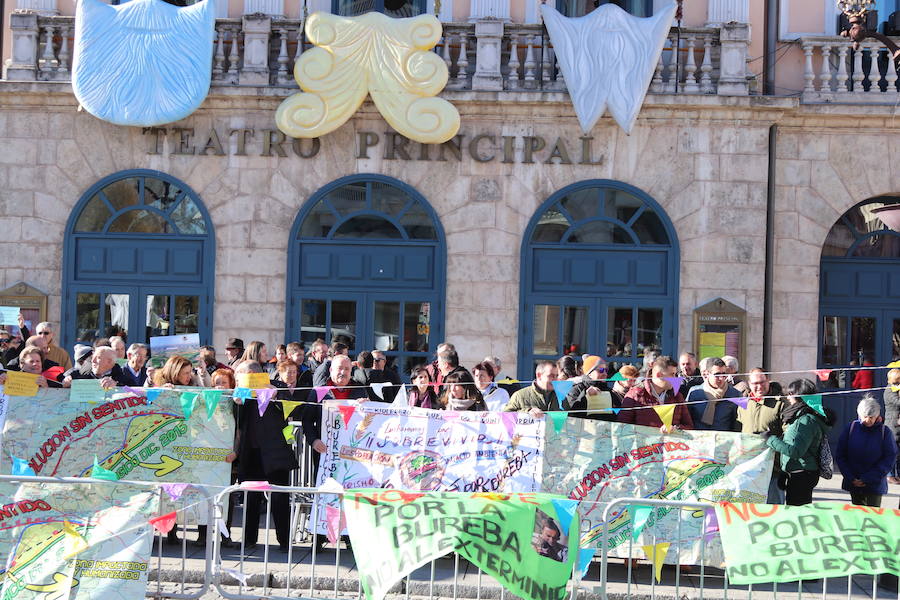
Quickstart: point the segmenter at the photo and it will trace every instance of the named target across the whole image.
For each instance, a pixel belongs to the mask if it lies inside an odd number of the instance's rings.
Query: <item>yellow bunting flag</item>
[[[63,530],[70,542],[71,551],[65,556],[67,560],[82,552],[88,548],[88,544],[84,538],[67,519],[63,524]]]
[[[519,383],[519,380],[507,378],[495,382],[498,384],[505,385],[509,385]]]
[[[270,384],[268,373],[242,373],[237,375],[237,386],[243,388],[248,388],[254,391],[251,397],[256,397],[255,389],[268,388]]]
[[[281,403],[284,415],[284,419],[287,420],[289,419],[291,414],[294,410],[294,409],[302,404],[302,402],[296,401],[290,401],[283,400]]]
[[[26,396],[31,397],[37,395],[38,388],[37,381],[38,375],[19,371],[7,371],[7,377],[4,391],[7,395],[14,396]]]
[[[894,361],[885,366],[888,368],[900,368],[900,360],[896,361]]]
[[[675,404],[669,404],[667,405],[658,405],[653,407],[663,424],[669,430],[672,426],[673,419],[676,406]]]
[[[294,426],[290,425],[285,426],[282,431],[286,443],[290,444],[295,441],[294,432]]]
[[[643,545],[642,548],[647,558],[652,564],[654,568],[654,573],[657,583],[659,583],[661,578],[661,571],[669,548],[671,544],[667,542],[665,542],[652,545]]]

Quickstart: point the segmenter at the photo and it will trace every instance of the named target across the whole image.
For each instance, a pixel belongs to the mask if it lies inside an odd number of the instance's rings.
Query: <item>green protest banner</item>
[[[757,504],[735,504],[724,502],[715,506],[725,557],[725,561],[729,582],[736,584],[783,582],[861,574],[900,573],[900,510],[859,506],[837,502],[818,502],[803,506],[792,506]]]
[[[363,588],[368,600],[381,600],[392,586],[414,570],[454,550],[497,580],[509,591],[525,600],[563,600],[578,552],[578,519],[575,515],[576,501],[549,494],[533,493],[509,494],[425,493],[394,490],[372,489],[349,492],[344,497],[343,508]]]

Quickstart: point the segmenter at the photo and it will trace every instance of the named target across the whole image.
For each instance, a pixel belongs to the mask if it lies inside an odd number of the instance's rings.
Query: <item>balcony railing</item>
[[[804,37],[800,42],[804,55],[804,84],[801,97],[803,102],[896,103],[900,98],[898,86],[898,72],[886,49],[878,42],[862,43],[859,50],[854,51],[846,39],[841,37]]]
[[[486,19],[472,23],[444,23],[444,36],[434,50],[442,57],[450,70],[447,89],[481,91],[565,91],[566,85],[546,32],[540,25],[512,24]],[[672,28],[650,87],[650,93],[748,95],[746,65],[749,34],[747,25],[729,24],[719,28]],[[296,57],[310,46],[305,38],[301,21],[296,19],[272,19],[263,15],[250,15],[242,18],[217,19],[212,68],[213,85],[227,86],[236,85],[295,87],[292,72]],[[17,11],[12,14],[13,57],[6,64],[5,79],[19,81],[69,81],[71,76],[71,59],[75,18],[64,16],[46,16]]]

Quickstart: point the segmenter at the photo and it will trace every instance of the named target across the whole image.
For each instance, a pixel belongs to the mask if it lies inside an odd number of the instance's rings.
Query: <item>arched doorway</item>
[[[199,333],[202,344],[211,339],[215,243],[212,224],[200,198],[184,183],[164,173],[150,170],[129,170],[110,175],[92,186],[77,203],[68,221],[64,249],[64,343],[67,348],[78,342],[90,343],[98,337],[122,335],[130,342],[146,342],[153,336]]]
[[[298,339],[308,344],[320,337],[327,342],[342,341],[350,346],[351,354],[376,349],[384,351],[390,365],[406,379],[413,366],[427,362],[443,336],[446,254],[443,229],[428,202],[412,187],[386,176],[366,174],[350,176],[335,181],[320,189],[301,209],[292,229],[288,271],[286,339]]]
[[[616,363],[637,363],[642,359],[645,349],[658,348],[667,353],[676,352],[679,247],[674,228],[662,208],[651,197],[632,186],[611,180],[588,180],[571,185],[555,193],[537,211],[525,231],[521,259],[521,294],[519,350],[519,377],[531,378],[534,361],[557,358],[565,353],[596,354]]]
[[[887,228],[871,210],[900,200],[896,197],[878,197],[860,203],[841,216],[829,231],[823,247],[820,261],[819,334],[819,365],[823,368],[859,366],[867,359],[881,366],[900,357],[900,234]],[[841,380],[832,383],[845,388],[851,385],[852,374],[848,371]],[[875,370],[875,386],[884,385],[885,375],[884,370]]]

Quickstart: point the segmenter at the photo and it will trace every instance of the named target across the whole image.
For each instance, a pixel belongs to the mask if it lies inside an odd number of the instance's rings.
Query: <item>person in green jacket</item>
[[[786,491],[786,504],[797,506],[812,503],[812,492],[819,480],[819,467],[820,447],[831,425],[828,419],[806,404],[800,396],[817,394],[815,385],[807,379],[799,379],[790,383],[786,390],[788,404],[782,410],[783,437],[779,437],[770,430],[764,433],[768,446],[780,454],[780,465],[787,478]]]

